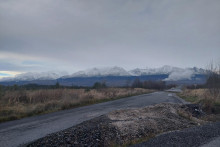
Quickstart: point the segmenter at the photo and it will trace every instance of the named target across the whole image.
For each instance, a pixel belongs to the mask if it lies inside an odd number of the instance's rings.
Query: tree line
[[[134,80],[131,86],[131,87],[135,88],[139,88],[152,89],[162,90],[166,89],[177,86],[174,84],[167,85],[165,81],[150,81],[152,80],[146,81],[142,81],[137,78],[137,79]]]

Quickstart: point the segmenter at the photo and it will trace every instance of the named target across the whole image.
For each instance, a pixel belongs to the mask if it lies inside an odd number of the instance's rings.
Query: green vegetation
[[[177,95],[188,102],[194,103],[198,101],[198,97],[196,96],[186,96],[182,93],[176,93]]]

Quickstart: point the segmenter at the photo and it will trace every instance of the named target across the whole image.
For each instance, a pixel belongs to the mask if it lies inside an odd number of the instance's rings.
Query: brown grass
[[[194,103],[196,103],[201,104],[204,110],[208,113],[220,114],[220,97],[218,96],[213,95],[210,90],[206,89],[185,89],[182,93],[178,94],[179,96],[187,101]]]
[[[124,97],[148,93],[153,92],[153,90],[150,90],[138,88],[106,88],[104,89],[93,89],[89,90],[83,89],[58,89],[36,90],[26,90],[6,91],[4,95],[0,98],[0,122],[11,120],[18,119],[29,116],[57,111],[91,104],[112,100]]]

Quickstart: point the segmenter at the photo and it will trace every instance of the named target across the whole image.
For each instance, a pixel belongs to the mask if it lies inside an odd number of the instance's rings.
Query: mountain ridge
[[[195,77],[196,73],[198,75],[202,75],[206,74],[204,69],[195,67],[191,68],[180,68],[166,65],[158,68],[146,68],[142,69],[140,68],[136,68],[132,70],[125,70],[124,68],[116,66],[111,67],[97,68],[92,68],[85,70],[76,72],[72,74],[68,74],[64,72],[41,72],[43,73],[35,72],[37,73],[32,72],[21,74],[16,76],[12,78],[2,79],[0,81],[2,83],[12,82],[23,83],[20,81],[24,81],[24,83],[46,83],[47,80],[48,82],[49,83],[54,83],[54,81],[66,81],[69,79],[92,79],[90,78],[97,79],[94,77],[117,77],[112,79],[118,79],[124,77],[136,77],[147,76],[149,77],[155,75],[166,75],[166,76],[162,78],[158,78],[158,80],[168,81],[189,80]],[[154,77],[153,80],[157,80]],[[78,83],[80,83],[79,80]],[[147,79],[149,78],[144,78]]]

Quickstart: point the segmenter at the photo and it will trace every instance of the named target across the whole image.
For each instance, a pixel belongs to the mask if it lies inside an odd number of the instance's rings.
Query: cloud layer
[[[208,0],[187,0],[183,1],[179,0],[174,1],[170,0],[163,1],[145,0],[136,1],[130,0],[95,0],[91,1],[73,0],[74,1],[66,0],[65,1],[57,0],[0,0],[0,70],[21,71],[44,71],[48,69],[57,69],[66,70],[71,72],[96,66],[121,66],[129,69],[137,67],[158,67],[166,64],[183,67],[192,66],[205,66],[210,60],[220,58],[220,52],[219,48],[220,44],[220,0]]]
[[[192,80],[190,79],[194,76],[194,72],[192,70],[188,70],[187,69],[180,71],[176,71],[169,74],[168,78],[164,79],[164,81],[171,81],[186,80]]]

